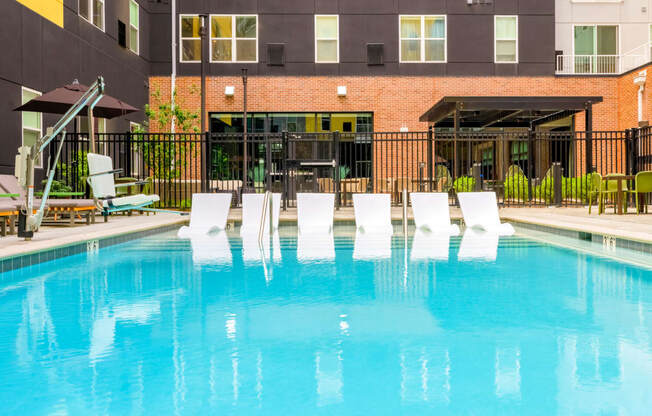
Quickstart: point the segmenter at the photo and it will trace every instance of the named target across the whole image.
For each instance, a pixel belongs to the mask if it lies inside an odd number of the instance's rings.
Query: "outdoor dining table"
[[[635,180],[635,175],[616,175],[612,174],[604,177],[604,180],[610,181],[612,180],[617,182],[617,193],[616,197],[617,215],[624,215],[624,204],[626,203],[626,199],[624,197],[624,189],[623,182],[627,181],[631,181]]]

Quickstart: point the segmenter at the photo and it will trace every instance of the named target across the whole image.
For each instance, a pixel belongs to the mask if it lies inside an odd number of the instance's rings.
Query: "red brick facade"
[[[618,77],[381,77],[250,77],[248,87],[248,112],[354,112],[370,111],[374,113],[374,131],[396,131],[405,126],[411,131],[424,131],[428,125],[418,121],[419,116],[444,96],[469,96],[486,95],[509,96],[603,96],[604,102],[594,107],[594,130],[620,130],[637,126],[637,88],[633,83],[633,79],[639,71]],[[242,112],[242,82],[240,77],[208,77],[207,82],[207,112]],[[177,77],[177,98],[187,109],[200,110],[200,95],[195,92],[201,83],[198,77]],[[150,91],[160,90],[162,100],[169,100],[170,77],[150,77]],[[651,105],[652,94],[645,93],[645,120]],[[576,119],[576,130],[584,130],[584,117],[581,113]],[[338,97],[336,88],[341,85],[347,86],[347,97]],[[225,86],[235,86],[235,94],[232,98],[224,95]]]

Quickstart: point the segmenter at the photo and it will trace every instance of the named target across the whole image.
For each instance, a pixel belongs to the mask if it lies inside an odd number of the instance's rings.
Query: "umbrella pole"
[[[89,133],[90,151],[92,153],[96,153],[95,146],[94,122],[93,111],[93,107],[89,104],[88,111],[88,120],[89,124],[88,129]]]

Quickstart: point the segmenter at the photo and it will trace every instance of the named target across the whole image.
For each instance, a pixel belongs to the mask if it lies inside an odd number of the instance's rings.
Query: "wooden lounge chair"
[[[13,234],[15,231],[15,223],[18,213],[18,211],[14,203],[10,202],[2,201],[0,204],[0,236],[7,236],[7,224],[9,227],[9,234]]]
[[[96,206],[93,200],[87,199],[48,199],[47,203],[48,213],[53,213],[55,221],[59,215],[66,214],[69,216],[70,224],[74,224],[76,218],[85,216],[87,225],[94,221]],[[0,175],[0,186],[5,192],[20,195],[16,198],[12,198],[13,202],[18,209],[23,205],[26,198],[25,190],[20,186],[16,177],[12,175]],[[41,200],[35,198],[34,205],[36,207],[41,205]]]

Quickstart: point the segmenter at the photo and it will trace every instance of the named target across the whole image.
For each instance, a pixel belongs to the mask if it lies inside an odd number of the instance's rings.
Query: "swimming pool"
[[[521,237],[494,239],[434,239],[421,235],[409,239],[407,251],[400,235],[389,240],[356,238],[348,231],[338,232],[334,241],[297,239],[289,229],[261,250],[255,241],[243,241],[238,237],[182,241],[167,233],[0,274],[0,403],[2,414],[263,414],[267,415],[448,414],[647,414],[652,404],[652,271]]]

